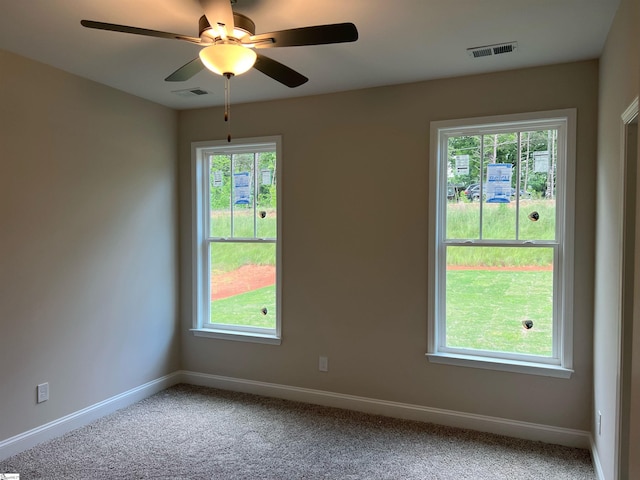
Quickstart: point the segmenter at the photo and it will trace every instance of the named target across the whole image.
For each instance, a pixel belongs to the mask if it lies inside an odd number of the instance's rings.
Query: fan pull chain
[[[227,140],[230,144],[231,140],[231,136],[230,113],[230,79],[232,75],[231,73],[224,74],[225,80],[225,98],[224,103],[225,101],[224,112],[224,119],[227,124],[228,133]]]

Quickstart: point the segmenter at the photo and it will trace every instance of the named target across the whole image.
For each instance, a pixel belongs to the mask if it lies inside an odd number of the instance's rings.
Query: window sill
[[[195,336],[244,342],[260,343],[264,344],[281,345],[281,338],[274,335],[245,332],[237,332],[222,330],[199,328],[190,330]]]
[[[541,363],[524,362],[476,356],[445,353],[427,353],[426,355],[429,362],[443,364],[467,367],[510,372],[553,377],[569,379],[574,371],[560,366]]]

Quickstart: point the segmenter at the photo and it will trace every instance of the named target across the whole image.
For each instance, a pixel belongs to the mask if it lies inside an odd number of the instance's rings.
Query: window
[[[226,141],[200,142],[192,144],[192,179],[194,195],[194,304],[194,335],[266,343],[280,344],[280,330],[279,233],[280,229],[279,210],[280,137],[266,137],[234,141],[233,146]]]
[[[572,372],[573,215],[575,148],[575,109],[528,114],[437,122],[431,124],[432,159],[430,173],[430,211],[428,359],[433,362],[569,378]]]

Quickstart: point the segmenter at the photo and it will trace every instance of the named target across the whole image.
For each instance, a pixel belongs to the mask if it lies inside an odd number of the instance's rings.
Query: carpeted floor
[[[589,451],[507,438],[494,435],[287,401],[188,385],[177,385],[79,429],[0,462],[0,473],[20,473],[20,480],[45,479],[85,480],[118,479],[328,479],[399,479],[510,480],[533,479],[595,479]]]

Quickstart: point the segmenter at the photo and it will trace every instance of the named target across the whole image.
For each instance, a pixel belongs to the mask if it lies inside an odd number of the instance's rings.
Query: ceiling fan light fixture
[[[227,43],[220,42],[204,48],[200,51],[199,56],[206,68],[215,73],[221,75],[231,74],[235,76],[246,72],[253,67],[257,57],[256,53],[252,50],[236,43],[231,42]]]
[[[246,37],[251,36],[255,34],[255,24],[249,17],[233,11],[234,27],[232,37],[238,40],[242,40]],[[202,16],[199,20],[199,35],[200,37],[204,36],[209,38],[213,41],[220,37],[216,30],[212,27],[206,17],[207,16]]]
[[[233,31],[233,35],[235,39],[241,40],[245,37],[250,36],[251,34],[245,30],[236,27]]]

